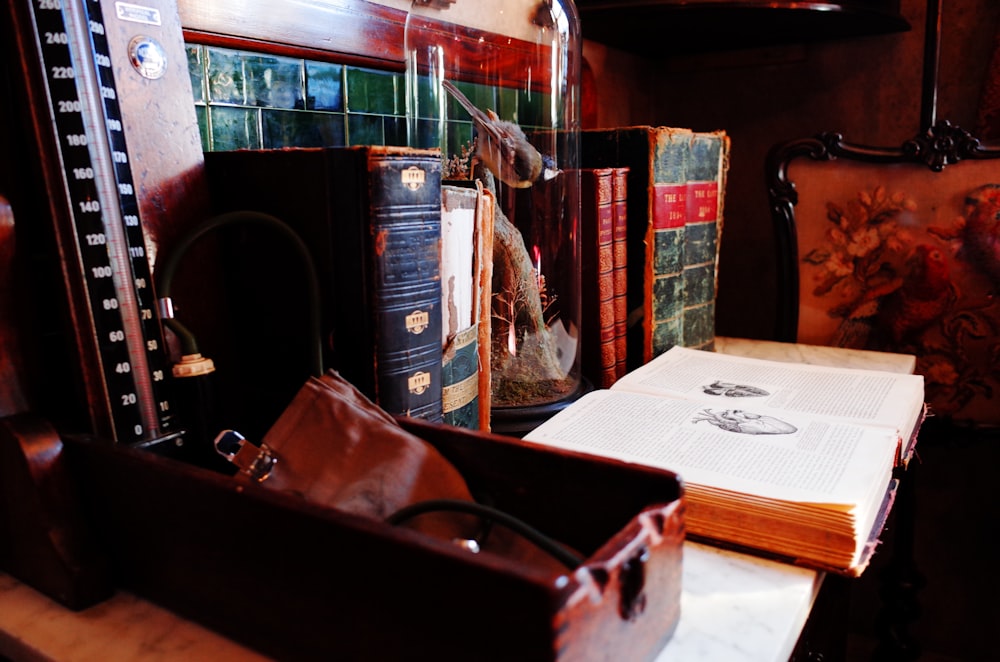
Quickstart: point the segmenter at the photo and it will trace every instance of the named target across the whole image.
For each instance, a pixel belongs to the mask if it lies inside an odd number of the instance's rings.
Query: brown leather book
[[[683,276],[684,224],[686,213],[686,147],[692,132],[687,129],[667,127],[637,126],[581,131],[581,163],[587,167],[629,167],[627,221],[628,282],[627,303],[629,318],[627,325],[628,369],[633,370],[669,347],[683,342]]]
[[[684,286],[683,338],[684,346],[702,349],[713,349],[715,334],[715,309],[719,246],[723,223],[723,207],[729,160],[730,138],[722,130],[710,132],[695,132],[690,143],[687,188],[687,215],[685,223],[685,238],[683,280]]]
[[[604,389],[615,382],[617,358],[615,336],[613,233],[612,168],[581,169],[581,255],[582,365],[583,373]]]
[[[612,182],[613,216],[613,272],[612,276],[614,295],[614,318],[616,357],[616,378],[620,378],[626,373],[627,347],[626,335],[628,316],[627,293],[628,289],[627,274],[627,211],[628,193],[627,180],[629,171],[629,167],[617,167],[613,169]]]

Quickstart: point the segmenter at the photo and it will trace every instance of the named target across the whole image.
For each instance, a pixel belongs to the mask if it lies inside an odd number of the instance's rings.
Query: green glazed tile
[[[439,98],[435,95],[437,91],[436,87],[431,85],[431,80],[426,76],[420,76],[417,81],[416,109],[415,113],[418,118],[427,119],[434,119],[440,116]],[[449,113],[453,112],[450,106],[446,106]],[[450,99],[450,95],[447,95],[442,89],[441,92]],[[454,103],[453,101],[449,102],[446,98],[446,103]],[[455,108],[460,108],[456,103]]]
[[[437,148],[441,147],[441,139],[439,123],[433,120],[419,120],[415,122],[415,135],[409,135],[409,145],[421,148]]]
[[[318,133],[320,142],[316,146],[333,147],[346,146],[346,123],[344,114],[334,113],[308,113],[314,118],[313,122]]]
[[[472,148],[473,132],[473,126],[471,122],[448,122],[447,127],[447,144],[444,149],[449,156],[457,155],[461,155],[463,148],[468,152]]]
[[[498,109],[497,90],[491,86],[475,85],[468,89],[463,90],[475,106],[484,112],[493,111],[499,114]],[[468,114],[463,110],[464,116],[468,118]]]
[[[505,87],[496,88],[497,104],[496,112],[500,118],[516,122],[521,121],[519,115],[519,94],[517,89]]]
[[[343,146],[343,118],[339,115],[327,113],[316,113],[268,109],[262,111],[262,144],[264,148],[336,146]]]
[[[304,107],[304,68],[302,59],[248,54],[244,56],[244,69],[247,81],[247,104],[265,107],[291,109]]]
[[[206,47],[204,51],[207,59],[208,91],[208,102],[216,103],[246,104],[245,78],[243,68],[243,59],[238,52],[227,49],[210,48]]]
[[[351,113],[347,115],[348,141],[349,145],[380,145],[384,143],[383,117],[378,115],[366,115]]]
[[[399,73],[189,44],[186,48],[194,104],[209,103],[209,108],[196,108],[205,151],[244,148],[303,146],[337,146],[349,144],[409,144],[421,147],[442,147],[438,102],[446,102],[448,122],[444,150],[453,156],[471,148],[474,131],[468,113],[448,94],[438,99],[426,75],[419,78],[415,107],[419,120],[407,121],[404,78]],[[458,86],[480,110],[495,110],[501,118],[519,122],[526,129],[549,128],[549,95],[510,88],[459,82]],[[231,104],[250,108],[222,108],[217,104]]]
[[[397,73],[352,67],[348,67],[346,72],[347,88],[346,92],[347,108],[349,112],[362,112],[386,114],[390,115],[402,114],[404,106],[402,102],[402,92],[403,82],[402,75]]]
[[[517,121],[524,127],[547,128],[559,128],[553,125],[550,106],[551,95],[535,91],[523,91],[518,93]]]
[[[195,103],[204,103],[205,99],[204,88],[205,73],[202,61],[202,47],[195,45],[189,45],[185,47],[188,64],[188,71],[191,82],[192,88],[193,99]]]
[[[338,64],[306,61],[306,108],[312,110],[342,111],[344,103],[343,98],[343,66]]]
[[[502,119],[513,121],[517,121],[518,95],[517,90],[506,88],[495,88],[491,86],[459,83],[455,85],[464,93],[475,106],[484,112],[493,111]],[[451,98],[448,107],[448,119],[469,119],[470,115],[458,102]]]
[[[451,94],[441,89],[444,96],[447,118],[452,121],[463,120],[471,120],[470,115]],[[461,82],[454,82],[455,86],[468,98],[476,105],[474,99],[476,86]],[[424,93],[429,94],[430,88],[428,83],[428,90]]]
[[[498,106],[496,92],[492,87],[459,82],[455,84],[474,106],[484,112],[492,110],[496,112]],[[447,116],[449,120],[471,121],[471,115],[452,95],[446,93],[447,99]]]
[[[385,116],[383,120],[385,138],[383,144],[390,145],[403,146],[407,145],[407,122],[405,117],[393,116]]]
[[[202,105],[196,105],[195,110],[198,123],[203,153],[212,150],[211,141],[211,137],[208,125],[208,119],[209,107]]]
[[[222,151],[249,148],[258,150],[261,146],[259,127],[259,110],[255,109],[227,107],[223,106],[209,106],[209,115],[211,127],[211,150],[216,151]]]

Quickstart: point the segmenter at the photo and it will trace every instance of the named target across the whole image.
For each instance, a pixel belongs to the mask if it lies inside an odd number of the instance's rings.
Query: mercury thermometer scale
[[[145,444],[174,435],[176,423],[165,394],[167,357],[156,302],[137,196],[130,164],[101,3],[96,0],[32,0],[32,19],[56,136],[65,189],[95,337],[107,410],[93,417],[98,428],[102,419],[110,420],[110,430],[95,429],[96,434],[111,435],[116,442]],[[155,72],[155,56],[150,60]]]

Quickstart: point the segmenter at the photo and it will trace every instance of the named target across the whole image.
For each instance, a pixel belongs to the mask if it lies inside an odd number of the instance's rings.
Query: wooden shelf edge
[[[404,66],[404,34],[407,12],[363,0],[345,0],[325,5],[269,2],[262,0],[178,0],[177,4],[186,41],[196,43],[317,59],[327,59],[345,63],[362,63],[388,69],[402,70]]]

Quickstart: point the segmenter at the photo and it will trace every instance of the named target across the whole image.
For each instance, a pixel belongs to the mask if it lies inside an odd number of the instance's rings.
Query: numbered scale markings
[[[99,2],[83,0],[33,0],[33,19],[56,133],[79,256],[89,300],[113,430],[107,431],[119,442],[148,442],[173,433],[175,424],[165,392],[166,356],[134,184],[131,172],[106,31]]]

